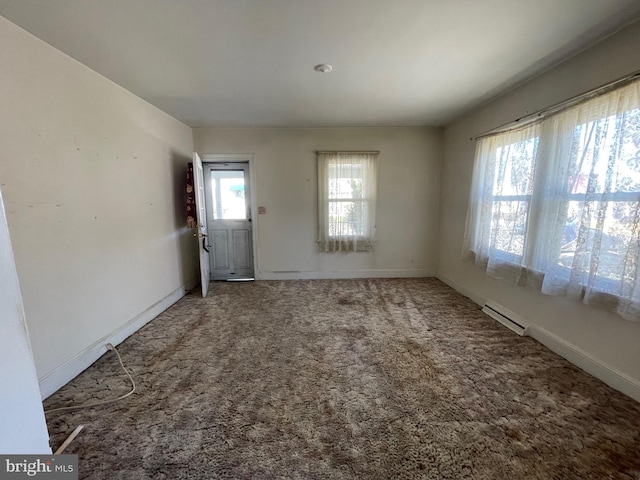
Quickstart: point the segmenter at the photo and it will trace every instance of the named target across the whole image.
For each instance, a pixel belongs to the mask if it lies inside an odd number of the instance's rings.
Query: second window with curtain
[[[562,295],[588,303],[600,304],[631,320],[640,320],[640,81],[628,85],[564,110],[528,127],[489,136],[478,141],[464,248],[464,255],[485,268],[490,275],[521,285],[532,286],[547,294]]]
[[[376,237],[376,199],[378,154],[374,152],[318,152],[318,244],[321,250],[326,252],[341,251],[372,251]]]

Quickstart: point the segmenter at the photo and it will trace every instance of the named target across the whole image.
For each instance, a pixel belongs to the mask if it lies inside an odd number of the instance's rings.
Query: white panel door
[[[37,376],[26,326],[23,305],[2,198],[0,193],[0,332],[0,385],[3,392],[0,396],[0,422],[2,426],[0,437],[0,453],[5,454],[45,454],[50,455],[49,438]],[[23,475],[15,474],[18,478]],[[11,473],[6,474],[11,477]]]
[[[212,280],[237,280],[253,279],[254,275],[253,261],[252,230],[250,203],[249,172],[249,163],[207,163],[204,168],[206,200],[207,204],[207,220],[209,231],[209,241],[211,245],[210,266]]]
[[[204,171],[202,161],[198,153],[193,152],[193,164],[194,182],[198,229],[197,233],[201,279],[202,296],[206,298],[208,291],[209,283],[211,279],[208,238],[207,219],[204,180]]]

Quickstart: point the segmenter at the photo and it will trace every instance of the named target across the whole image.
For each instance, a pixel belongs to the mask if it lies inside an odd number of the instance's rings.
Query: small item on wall
[[[258,206],[258,214],[266,214],[266,207],[264,206]]]
[[[187,222],[187,228],[197,228],[197,221],[195,199],[194,179],[193,170],[193,164],[189,163],[188,165],[186,187],[186,200]]]

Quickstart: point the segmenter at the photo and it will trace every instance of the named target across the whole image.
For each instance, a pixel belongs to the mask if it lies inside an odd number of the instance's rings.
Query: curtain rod
[[[379,151],[316,151],[317,154],[378,154],[381,152]]]
[[[640,78],[640,70],[605,84],[556,104],[516,119],[513,121],[502,125],[493,129],[470,138],[471,141],[496,134],[524,127],[536,121],[569,108],[582,102],[609,92],[617,88],[633,82]]]

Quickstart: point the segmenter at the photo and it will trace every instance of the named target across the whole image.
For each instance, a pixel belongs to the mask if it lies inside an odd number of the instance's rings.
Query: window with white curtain
[[[377,152],[318,152],[318,244],[323,251],[371,251],[375,242],[376,232],[375,211],[376,213]]]
[[[463,257],[473,260],[491,275],[521,285],[533,286],[546,294],[562,295],[588,303],[600,304],[631,320],[640,320],[640,80],[573,106],[525,127],[478,139],[464,244]]]

